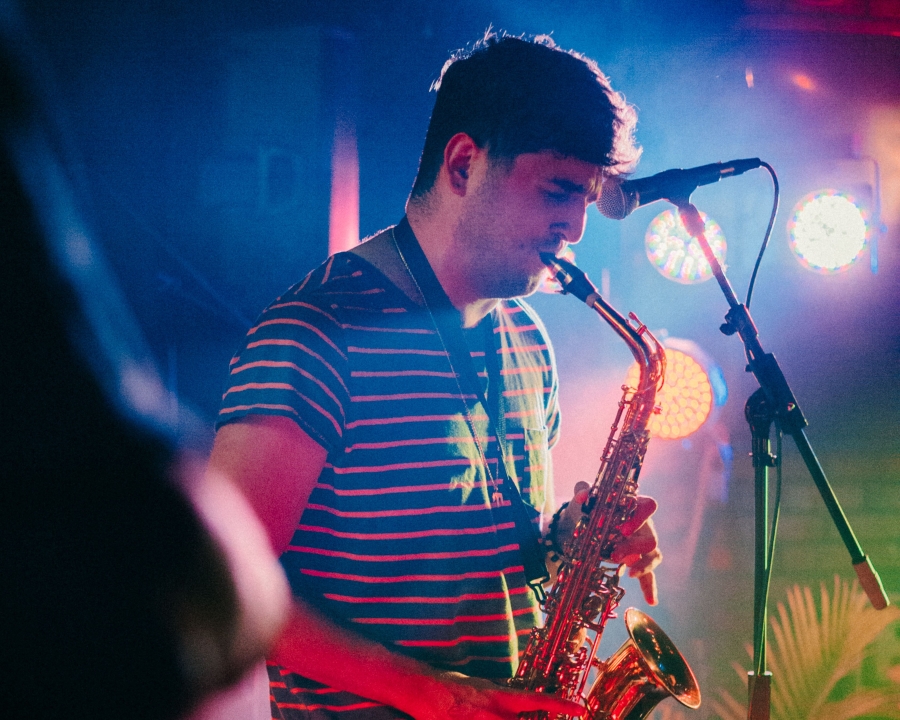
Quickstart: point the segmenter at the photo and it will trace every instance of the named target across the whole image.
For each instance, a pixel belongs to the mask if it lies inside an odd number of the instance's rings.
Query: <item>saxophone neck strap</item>
[[[453,305],[437,278],[405,215],[393,232],[394,241],[401,258],[419,291],[447,353],[453,371],[460,383],[460,388],[466,387],[482,404],[487,411],[489,426],[497,438],[500,457],[497,462],[500,489],[510,505],[518,536],[526,579],[540,599],[542,595],[542,585],[549,577],[545,562],[545,553],[537,531],[530,518],[509,466],[501,369],[491,317],[487,316],[480,324],[484,334],[485,361],[488,375],[488,392],[486,396],[471,357],[470,349],[463,333],[460,313]]]

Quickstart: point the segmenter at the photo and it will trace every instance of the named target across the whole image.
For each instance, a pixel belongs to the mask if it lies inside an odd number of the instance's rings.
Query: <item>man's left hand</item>
[[[623,539],[614,549],[610,560],[625,565],[628,569],[628,575],[638,579],[644,598],[649,605],[656,605],[658,601],[657,587],[654,570],[662,560],[662,554],[658,547],[658,538],[651,517],[657,508],[657,502],[652,498],[639,495],[636,499],[636,508],[631,518],[621,526],[620,531]],[[580,482],[576,484],[573,499],[564,510],[559,531],[573,531],[581,512],[581,506],[587,500],[590,488],[587,483]]]

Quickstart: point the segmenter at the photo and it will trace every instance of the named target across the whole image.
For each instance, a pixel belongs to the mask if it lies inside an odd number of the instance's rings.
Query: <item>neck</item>
[[[410,225],[438,280],[454,307],[460,312],[464,328],[475,327],[498,303],[497,298],[484,298],[473,288],[465,271],[452,251],[452,224],[444,222],[435,217],[439,213],[434,213],[410,203],[407,209],[407,215]]]

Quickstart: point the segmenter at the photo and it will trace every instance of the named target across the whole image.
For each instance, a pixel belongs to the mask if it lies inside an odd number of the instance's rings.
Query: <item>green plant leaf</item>
[[[896,683],[883,689],[855,688],[841,698],[832,698],[837,682],[860,672],[867,648],[900,614],[900,610],[893,605],[880,612],[871,607],[856,581],[848,583],[836,576],[831,594],[822,583],[818,609],[811,588],[795,586],[787,591],[787,603],[779,602],[771,618],[768,651],[768,667],[773,675],[771,698],[773,720],[849,720],[865,715],[900,718],[900,687]],[[724,720],[745,720],[747,707],[725,691],[718,700],[711,700],[712,711]],[[747,675],[738,669],[745,682]]]

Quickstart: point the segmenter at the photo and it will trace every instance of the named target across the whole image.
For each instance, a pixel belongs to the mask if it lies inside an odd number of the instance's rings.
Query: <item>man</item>
[[[274,715],[300,718],[514,718],[524,711],[580,714],[579,706],[549,696],[509,690],[496,682],[511,676],[539,613],[523,569],[524,540],[515,508],[535,516],[551,508],[550,447],[558,437],[556,368],[539,319],[518,297],[534,292],[546,271],[541,253],[558,254],[582,237],[587,206],[598,198],[604,177],[630,169],[639,155],[632,141],[634,114],[590,60],[560,50],[546,37],[533,41],[489,35],[468,54],[456,57],[443,71],[419,169],[404,221],[368,240],[352,252],[335,255],[267,309],[232,363],[231,385],[224,398],[212,464],[241,484],[264,523],[287,571],[296,599],[294,617],[269,665]],[[652,571],[660,557],[648,518],[656,503],[644,498],[614,557],[640,576],[648,601],[655,601]],[[474,370],[452,347],[460,326]],[[414,269],[417,246],[427,259],[425,270]],[[508,465],[502,465],[497,435],[503,439]]]

